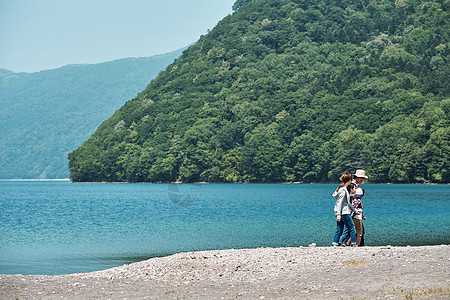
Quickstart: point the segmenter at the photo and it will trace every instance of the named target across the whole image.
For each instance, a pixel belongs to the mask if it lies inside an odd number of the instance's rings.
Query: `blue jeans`
[[[348,231],[350,235],[352,241],[352,245],[356,243],[356,232],[354,224],[350,215],[346,214],[341,216],[341,221],[337,222],[336,232],[333,241],[333,245],[339,244],[341,242],[340,239],[345,227],[346,231]]]

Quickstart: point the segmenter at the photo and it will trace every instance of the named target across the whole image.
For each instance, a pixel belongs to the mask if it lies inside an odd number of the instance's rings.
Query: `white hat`
[[[361,197],[365,194],[364,193],[362,188],[357,188],[356,191],[355,196],[357,197]]]
[[[365,178],[367,179],[368,177],[366,175],[364,170],[359,169],[357,170],[356,170],[355,174],[352,174],[356,177]]]

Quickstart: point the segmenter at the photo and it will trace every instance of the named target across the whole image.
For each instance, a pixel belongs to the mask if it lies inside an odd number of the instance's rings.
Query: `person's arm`
[[[339,221],[341,220],[342,208],[343,202],[345,201],[344,198],[346,198],[346,194],[345,191],[341,190],[340,189],[337,193],[337,198],[336,205],[337,209],[336,216],[336,220]]]

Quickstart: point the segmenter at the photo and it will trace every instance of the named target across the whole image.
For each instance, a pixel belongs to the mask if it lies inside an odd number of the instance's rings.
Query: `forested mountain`
[[[134,97],[154,78],[183,52],[179,50],[171,53],[145,58],[132,58],[91,65],[69,65],[61,68],[33,73],[16,73],[6,70],[0,69],[0,179],[20,178],[69,178],[67,154],[83,143],[106,118],[110,116],[128,100]]]
[[[450,182],[450,85],[449,44],[450,1],[443,0],[238,0],[233,7],[235,12],[224,19],[149,84],[147,88],[102,124],[91,138],[69,155],[70,176],[73,181],[192,182],[276,182],[291,181],[320,182],[335,181],[343,171],[365,168],[371,182]]]

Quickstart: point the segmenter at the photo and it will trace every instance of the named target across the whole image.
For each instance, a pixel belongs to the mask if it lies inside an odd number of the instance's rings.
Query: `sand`
[[[450,299],[450,245],[436,246],[408,247],[372,247],[350,248],[316,247],[270,248],[208,251],[181,253],[166,257],[152,259],[101,271],[57,276],[40,276],[0,275],[0,299],[7,299]]]

